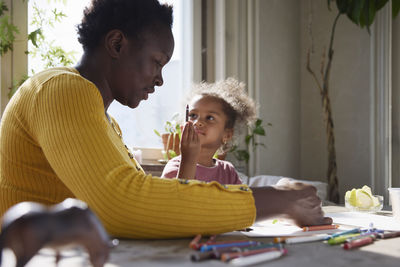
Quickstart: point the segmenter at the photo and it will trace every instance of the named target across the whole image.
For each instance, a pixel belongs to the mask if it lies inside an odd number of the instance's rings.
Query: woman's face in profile
[[[168,63],[172,56],[174,47],[174,40],[170,27],[163,26],[151,26],[142,31],[139,36],[139,40],[133,38],[128,40],[128,44],[121,48],[121,56],[113,64],[111,79],[111,88],[114,98],[119,102],[124,105],[134,108],[138,106],[141,100],[147,100],[150,94],[155,91],[155,86],[160,86],[163,84],[162,69]]]

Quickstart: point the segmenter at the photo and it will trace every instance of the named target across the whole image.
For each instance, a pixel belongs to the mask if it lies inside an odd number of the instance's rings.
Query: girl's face
[[[229,141],[232,137],[233,133],[233,129],[225,129],[227,117],[223,110],[221,101],[217,98],[209,96],[199,96],[194,98],[190,105],[189,118],[193,123],[195,129],[199,136],[200,142],[203,148],[208,148],[217,150],[224,142]]]

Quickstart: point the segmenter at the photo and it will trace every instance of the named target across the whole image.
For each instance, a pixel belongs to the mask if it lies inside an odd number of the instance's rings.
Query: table
[[[148,174],[152,174],[154,176],[160,177],[162,173],[165,166],[165,164],[160,163],[156,160],[143,160],[141,166],[146,173]]]
[[[372,266],[376,267],[391,266],[400,266],[400,237],[391,239],[379,240],[370,245],[362,247],[358,249],[347,251],[338,246],[332,246],[320,242],[286,245],[288,250],[288,254],[277,260],[255,266],[259,266],[284,267],[289,266],[304,267],[317,266],[329,266],[336,267],[340,266],[357,267],[361,267]],[[112,250],[109,262],[104,266],[109,267],[119,267],[138,266],[142,267],[165,266],[194,266],[198,267],[211,266],[228,266],[230,265],[216,260],[210,260],[198,263],[190,262],[190,254],[194,252],[188,246],[190,239],[178,239],[176,240],[120,240],[120,244]],[[76,267],[89,266],[85,252],[77,253],[71,250],[59,263],[58,267]],[[53,256],[37,255],[27,264],[27,267],[46,267],[55,266]],[[218,236],[218,240],[227,240],[248,239],[240,232],[233,232]],[[11,266],[12,258],[10,250],[4,253],[4,261],[2,266]],[[271,242],[272,238],[252,238],[252,240],[267,242]],[[323,207],[326,212],[333,212],[338,207]],[[42,251],[43,254],[49,254],[45,251]]]

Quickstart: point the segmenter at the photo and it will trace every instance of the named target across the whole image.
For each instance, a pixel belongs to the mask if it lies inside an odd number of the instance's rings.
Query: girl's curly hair
[[[251,125],[256,119],[256,105],[253,99],[249,97],[245,89],[245,84],[231,77],[214,83],[202,82],[193,86],[193,88],[188,97],[188,102],[195,97],[200,95],[204,97],[212,97],[216,98],[221,102],[224,112],[227,117],[227,120],[225,126],[226,129],[233,129],[235,137],[243,128]],[[231,145],[227,144],[222,147],[222,151],[227,151]]]
[[[83,18],[81,24],[77,26],[78,40],[82,45],[85,51],[92,50],[97,47],[107,32],[114,29],[119,29],[127,36],[133,38],[137,38],[140,34],[142,30],[149,26],[160,23],[171,28],[173,20],[172,12],[173,14],[172,6],[165,4],[161,5],[157,0],[92,0],[91,5],[85,8]]]

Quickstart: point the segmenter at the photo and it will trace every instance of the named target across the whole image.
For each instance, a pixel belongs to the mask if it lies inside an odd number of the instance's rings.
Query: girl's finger
[[[183,129],[181,139],[186,141],[188,138],[190,131],[190,122],[186,122]]]
[[[193,136],[194,129],[193,128],[193,124],[191,123],[189,123],[188,128],[188,140],[191,141]]]
[[[198,143],[200,142],[199,136],[197,132],[195,131],[194,130],[194,135],[193,142]]]

